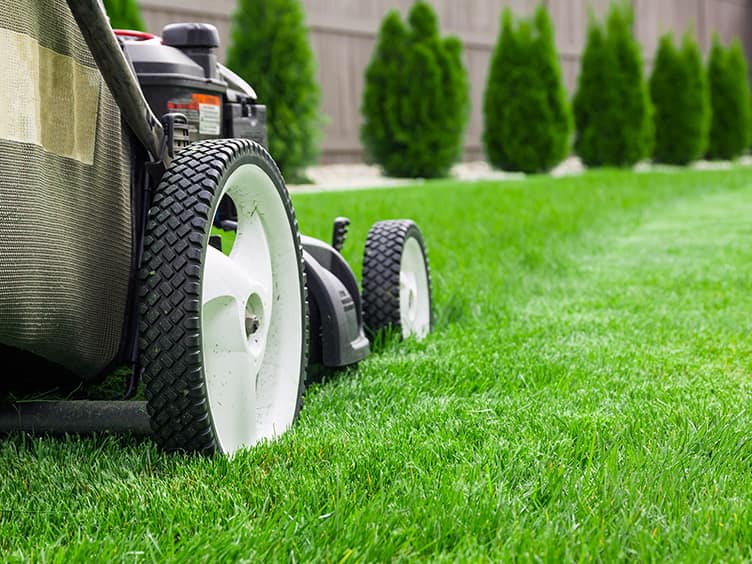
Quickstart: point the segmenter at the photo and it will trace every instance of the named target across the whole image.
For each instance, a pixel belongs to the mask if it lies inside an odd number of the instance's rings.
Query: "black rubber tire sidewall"
[[[164,450],[212,453],[220,450],[211,418],[203,368],[201,328],[201,305],[203,270],[214,214],[218,206],[225,182],[237,167],[247,164],[256,165],[267,174],[275,186],[286,211],[291,236],[294,240],[299,269],[302,322],[301,361],[295,419],[301,409],[305,378],[308,333],[306,293],[302,249],[297,221],[283,178],[272,158],[264,148],[250,140],[233,139],[198,142],[183,150],[165,173],[155,193],[147,224],[140,280],[140,352],[147,406],[156,443]]]
[[[366,241],[363,263],[362,283],[363,320],[368,333],[373,336],[384,330],[390,329],[401,330],[400,303],[400,275],[402,256],[405,245],[410,238],[415,239],[421,248],[425,264],[428,287],[430,315],[429,330],[433,330],[433,308],[431,278],[427,251],[421,231],[412,220],[388,220],[375,223],[369,231]]]

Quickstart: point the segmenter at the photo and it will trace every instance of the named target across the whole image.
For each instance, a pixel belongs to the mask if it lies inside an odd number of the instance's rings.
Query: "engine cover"
[[[167,25],[163,31],[164,38],[126,31],[117,32],[125,53],[131,64],[152,111],[159,117],[167,113],[181,113],[188,119],[190,142],[207,139],[224,138],[249,138],[267,147],[265,106],[256,104],[255,92],[237,76],[218,63],[214,49],[220,44],[215,26],[191,23]]]

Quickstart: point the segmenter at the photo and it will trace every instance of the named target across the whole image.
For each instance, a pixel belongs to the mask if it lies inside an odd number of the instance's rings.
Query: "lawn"
[[[345,253],[358,270],[367,228],[379,218],[412,217],[421,225],[429,248],[435,293],[436,331],[423,343],[392,344],[357,367],[309,389],[299,423],[279,441],[240,454],[233,460],[161,455],[151,442],[122,437],[53,439],[16,436],[0,441],[0,551],[1,560],[69,561],[229,561],[532,560],[739,560],[752,558],[752,333],[752,170],[663,173],[596,172],[580,177],[480,184],[426,183],[409,188],[295,196],[294,201],[305,233],[328,239],[333,217],[347,214],[353,221]]]

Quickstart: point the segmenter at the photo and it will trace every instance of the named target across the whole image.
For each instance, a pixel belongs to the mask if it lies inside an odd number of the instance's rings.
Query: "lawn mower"
[[[370,230],[365,247],[361,292],[354,273],[342,256],[349,220],[336,218],[330,243],[301,235],[283,177],[266,148],[266,110],[249,84],[217,61],[218,30],[207,24],[175,24],[165,27],[160,37],[133,31],[113,31],[99,0],[17,0],[0,15],[3,79],[0,91],[5,115],[0,118],[0,344],[7,363],[2,380],[0,430],[59,433],[101,431],[149,433],[164,450],[230,454],[285,432],[298,416],[309,367],[343,368],[361,362],[370,352],[369,337],[388,329],[403,337],[424,338],[432,327],[431,283],[425,245],[417,224],[408,220],[379,221]],[[92,401],[87,389],[121,377],[126,381],[117,401]],[[39,402],[50,389],[65,397]]]

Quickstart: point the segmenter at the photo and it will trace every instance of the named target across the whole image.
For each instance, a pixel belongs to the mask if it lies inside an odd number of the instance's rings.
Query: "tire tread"
[[[362,284],[363,319],[367,330],[373,335],[390,328],[401,329],[399,289],[402,253],[407,239],[412,236],[417,239],[424,253],[428,278],[428,289],[431,294],[431,282],[428,258],[422,236],[416,224],[411,220],[400,219],[377,222],[370,228],[366,241],[363,263]]]
[[[140,283],[139,306],[140,359],[148,411],[155,440],[163,450],[211,453],[220,450],[212,425],[204,380],[201,351],[201,272],[212,223],[211,213],[216,206],[215,198],[221,190],[223,176],[238,158],[248,154],[265,163],[276,186],[285,186],[281,174],[265,149],[252,141],[241,139],[226,139],[198,142],[182,150],[165,173],[154,195],[145,234],[142,266],[139,273]],[[287,190],[280,190],[295,236],[301,276],[303,276],[302,249],[297,221]],[[303,278],[303,308],[305,319],[302,366],[296,413],[296,418],[302,404],[308,333],[307,303]]]

